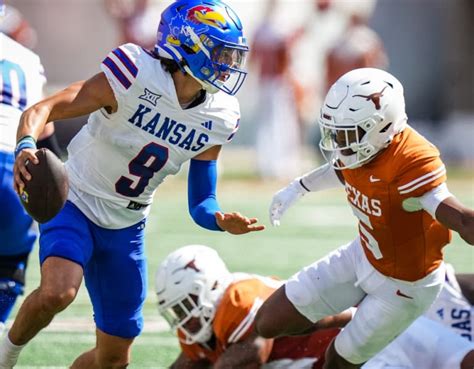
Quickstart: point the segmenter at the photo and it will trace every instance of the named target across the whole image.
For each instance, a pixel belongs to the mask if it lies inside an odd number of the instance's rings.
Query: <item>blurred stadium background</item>
[[[279,42],[283,45],[282,54],[264,54],[260,45],[250,53],[249,79],[238,94],[242,110],[241,129],[232,143],[224,149],[220,166],[219,199],[224,210],[235,210],[257,217],[268,226],[267,209],[273,193],[284,185],[295,174],[319,165],[321,161],[316,145],[318,135],[315,120],[326,85],[331,52],[347,57],[361,50],[368,50],[369,37],[365,34],[352,39],[347,31],[355,22],[373,31],[384,45],[384,66],[401,80],[405,87],[409,122],[439,147],[447,164],[450,190],[469,206],[474,207],[474,50],[472,42],[474,31],[474,2],[467,0],[271,0],[272,15],[267,9],[270,0],[227,0],[241,17],[250,44],[258,45],[256,35],[263,24],[275,32],[266,39],[270,47]],[[132,368],[166,368],[178,353],[177,343],[156,312],[153,288],[153,271],[164,256],[177,247],[192,243],[200,243],[216,248],[232,270],[255,272],[286,278],[302,267],[355,236],[355,222],[345,202],[342,189],[322,194],[311,194],[289,211],[280,228],[269,228],[262,233],[236,237],[202,230],[194,225],[187,212],[186,171],[184,167],[178,176],[170,179],[160,187],[147,227],[150,287],[145,309],[145,331],[135,344]],[[98,72],[101,59],[117,45],[130,40],[149,46],[153,44],[160,13],[171,1],[163,0],[16,0],[5,2],[16,7],[31,26],[30,42],[43,61],[48,79],[47,92],[53,92],[73,81],[87,78]],[[76,355],[94,343],[93,319],[87,295],[84,288],[73,305],[57,317],[51,326],[31,342],[20,359],[18,368],[65,368]],[[279,138],[265,136],[261,112],[270,109],[271,103],[262,98],[260,75],[265,74],[275,58],[287,60],[284,65],[286,86],[294,92],[287,100],[283,95],[275,104],[283,106],[297,105],[297,126],[280,118],[279,134],[284,136],[297,129],[298,160],[285,165],[286,171],[268,172],[264,168]],[[474,272],[474,250],[455,236],[452,244],[446,248],[446,256],[459,272]],[[85,121],[85,118],[56,123],[57,134],[63,148]],[[39,283],[37,252],[33,252],[27,276],[27,293]],[[257,149],[259,139],[263,140],[266,150]]]

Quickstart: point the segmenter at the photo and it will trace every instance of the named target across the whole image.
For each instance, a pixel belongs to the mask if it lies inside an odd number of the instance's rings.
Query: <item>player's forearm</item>
[[[440,203],[436,210],[436,219],[445,226],[459,233],[459,234],[469,245],[474,245],[474,210],[468,208],[463,205],[454,197],[450,197]]]
[[[78,82],[71,85],[65,89],[39,102],[28,109],[22,114],[17,132],[17,140],[25,136],[31,136],[37,139],[44,130],[46,123],[59,119],[65,119],[86,114],[84,108],[83,104],[75,102],[78,94],[84,82]]]
[[[87,90],[86,81],[79,81],[68,86],[68,87],[45,100],[51,108],[51,112],[48,121],[60,120],[64,119],[73,118],[88,114],[102,107],[100,101],[89,94]]]
[[[216,222],[215,213],[221,210],[216,198],[216,190],[217,172],[215,160],[200,160],[192,159],[190,163],[188,179],[188,206],[190,214],[195,222],[202,227],[210,230],[219,231],[223,231]]]
[[[461,219],[461,225],[458,231],[458,232],[463,239],[470,245],[474,245],[474,211],[469,209],[466,213],[462,214]]]
[[[47,118],[49,117],[50,111],[47,107],[39,104],[36,104],[22,113],[17,131],[17,141],[26,136],[32,136],[36,140],[37,140],[44,128],[47,122]]]

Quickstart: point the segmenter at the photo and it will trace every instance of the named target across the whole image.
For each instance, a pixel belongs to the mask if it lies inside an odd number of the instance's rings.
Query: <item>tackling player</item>
[[[399,81],[388,73],[377,69],[363,68],[346,73],[330,88],[321,111],[319,122],[322,135],[320,147],[328,163],[297,179],[274,196],[270,209],[270,219],[277,226],[282,215],[295,201],[306,193],[339,186],[343,181],[349,204],[359,222],[359,237],[296,274],[263,305],[256,320],[257,331],[266,338],[297,333],[325,316],[332,315],[358,304],[358,310],[354,318],[336,339],[327,352],[327,368],[357,368],[382,349],[406,328],[431,305],[441,289],[445,273],[442,249],[451,239],[450,229],[457,231],[466,242],[474,245],[474,211],[465,207],[449,191],[446,184],[446,169],[436,148],[407,124],[403,88]]]
[[[283,368],[311,368],[315,362],[324,356],[325,349],[339,330],[335,328],[300,337],[285,337],[274,339],[263,339],[257,336],[253,329],[255,315],[262,304],[283,282],[273,278],[243,273],[230,273],[225,264],[214,249],[200,245],[191,245],[180,248],[168,255],[157,269],[155,286],[157,294],[159,312],[177,333],[182,352],[170,368],[176,369],[221,368],[259,368],[261,364],[271,362],[275,365],[287,363]]]
[[[83,277],[93,306],[97,338],[96,347],[78,357],[70,368],[124,368],[129,364],[132,341],[140,334],[143,325],[142,308],[147,288],[144,248],[144,230],[155,190],[167,175],[176,174],[184,162],[190,160],[188,183],[189,210],[195,222],[207,229],[239,234],[265,229],[253,218],[248,218],[237,213],[222,213],[216,199],[216,162],[222,145],[230,141],[238,129],[240,114],[238,102],[234,96],[245,79],[244,62],[248,49],[239,18],[225,3],[200,0],[178,0],[163,11],[159,25],[156,49],[151,52],[133,44],[122,45],[108,54],[101,64],[102,72],[85,81],[77,82],[28,109],[22,116],[17,135],[17,157],[15,163],[15,187],[20,194],[24,186],[20,173],[29,181],[30,175],[25,168],[25,160],[35,161],[35,141],[45,124],[52,120],[69,118],[91,113],[88,122],[68,145],[69,160],[65,163],[71,184],[68,201],[57,217],[40,226],[41,285],[24,302],[8,335],[0,346],[0,369],[13,368],[22,348],[62,310],[74,300]]]
[[[200,245],[188,245],[169,254],[159,266],[156,273],[156,288],[159,312],[176,332],[180,341],[181,353],[172,365],[172,369],[230,368],[235,369],[263,368],[268,369],[321,369],[325,361],[324,355],[327,348],[340,331],[337,327],[345,326],[352,316],[352,311],[326,318],[311,326],[306,335],[265,339],[257,335],[254,330],[255,315],[262,304],[283,282],[267,277],[244,273],[230,273],[225,264],[214,249]],[[474,344],[439,324],[422,316],[384,350],[364,365],[363,369],[401,368],[436,369],[471,369],[474,362]]]
[[[36,54],[2,32],[3,28],[3,23],[0,27],[0,78],[2,82],[0,86],[0,207],[0,271],[0,333],[19,295],[23,294],[28,257],[36,238],[37,231],[30,216],[25,212],[13,187],[13,173],[15,138],[19,120],[23,111],[43,97],[43,88],[46,81],[43,68],[39,58]],[[45,129],[41,134],[40,139],[46,138],[45,142],[51,141],[51,132]],[[13,9],[6,7],[7,15]]]

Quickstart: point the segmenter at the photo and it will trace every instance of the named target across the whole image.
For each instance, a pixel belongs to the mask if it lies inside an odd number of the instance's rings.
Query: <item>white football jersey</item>
[[[239,126],[240,111],[237,99],[222,92],[207,95],[205,101],[194,107],[185,110],[180,106],[171,74],[165,71],[154,55],[134,44],[125,44],[108,54],[101,66],[114,92],[118,105],[118,111],[109,115],[104,108],[90,115],[88,122],[68,145],[69,158],[66,165],[70,180],[70,199],[95,223],[105,228],[116,229],[134,225],[148,214],[151,204],[155,190],[167,175],[176,174],[183,163],[213,146],[225,144],[231,140]]]
[[[40,100],[43,95],[43,88],[46,81],[44,74],[44,70],[39,58],[35,53],[21,45],[9,37],[0,32],[0,150],[7,151],[13,151],[16,144],[16,134],[20,117],[22,113],[26,108]]]
[[[449,369],[460,368],[460,364],[463,359],[470,351],[474,350],[474,343],[471,342],[461,337],[446,327],[423,316],[418,319],[384,349],[362,366],[363,369]]]
[[[439,322],[470,341],[474,343],[474,307],[463,295],[459,285],[456,279],[454,270],[452,266],[448,264],[446,270],[446,279],[440,294],[425,315],[429,318]]]

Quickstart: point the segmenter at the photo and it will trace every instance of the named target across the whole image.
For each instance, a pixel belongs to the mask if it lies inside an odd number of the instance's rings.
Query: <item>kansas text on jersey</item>
[[[126,44],[112,51],[103,61],[102,68],[112,88],[118,103],[118,111],[110,115],[103,109],[92,113],[87,123],[68,146],[69,159],[66,164],[71,182],[71,199],[92,221],[105,228],[121,228],[134,224],[146,216],[150,208],[146,206],[130,207],[130,202],[146,205],[150,204],[155,190],[168,174],[176,174],[183,163],[213,146],[228,143],[239,126],[240,111],[237,99],[222,92],[207,95],[205,101],[197,106],[183,110],[178,101],[173,80],[170,74],[163,69],[159,60],[143,49],[133,44]]]

